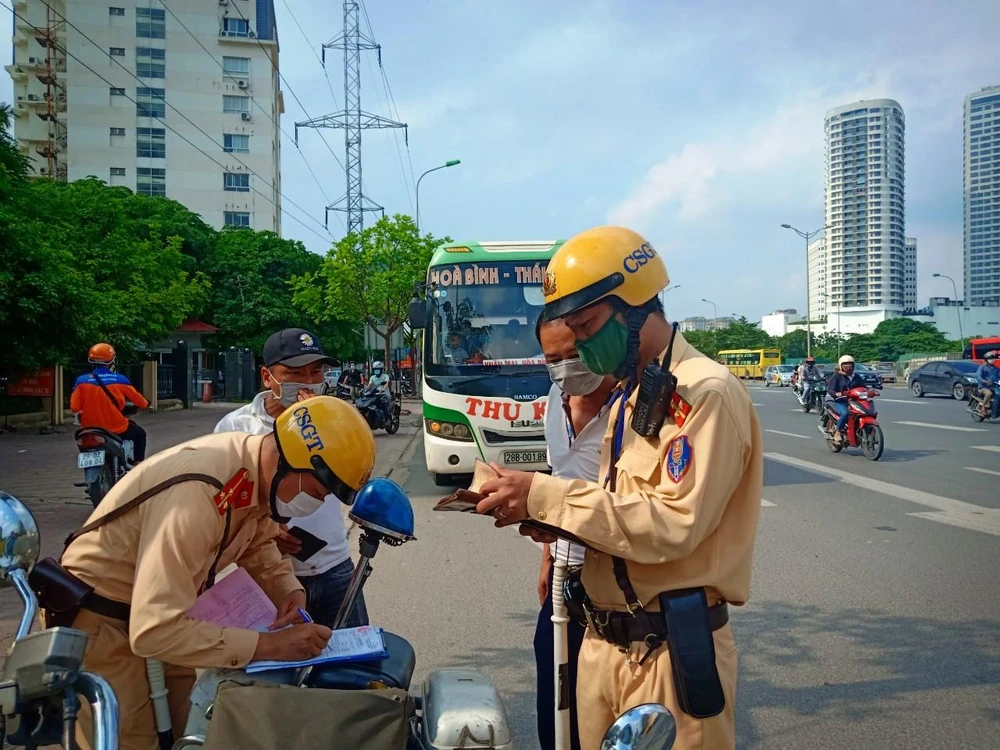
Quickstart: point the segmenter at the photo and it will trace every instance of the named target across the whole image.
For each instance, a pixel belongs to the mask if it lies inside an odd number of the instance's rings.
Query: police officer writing
[[[47,626],[69,625],[89,633],[84,667],[110,681],[120,704],[121,747],[125,750],[154,750],[159,747],[144,659],[164,662],[174,736],[184,728],[195,668],[241,667],[256,659],[298,660],[319,654],[332,633],[325,625],[302,623],[298,611],[307,605],[303,588],[274,542],[278,523],[314,513],[329,493],[348,504],[373,470],[375,446],[366,422],[351,406],[335,398],[319,396],[296,404],[277,417],[273,433],[259,436],[233,432],[214,434],[183,443],[145,460],[116,485],[81,529],[71,536],[59,565],[50,559],[35,566],[44,578],[31,580],[39,596]],[[255,579],[279,610],[270,632],[262,633],[195,620],[186,615],[201,592],[213,584],[216,572],[235,562]],[[79,742],[86,747],[91,725],[89,713],[81,713]]]
[[[588,544],[580,586],[571,587],[574,607],[585,617],[589,627],[579,656],[577,694],[580,742],[584,750],[598,749],[604,731],[622,711],[650,701],[667,706],[678,720],[675,748],[731,748],[735,746],[734,712],[737,658],[727,605],[747,602],[763,478],[762,442],[759,424],[748,392],[727,369],[693,349],[665,318],[657,294],[670,283],[663,260],[640,235],[620,227],[601,227],[583,232],[563,245],[549,262],[544,285],[546,319],[563,319],[574,334],[581,361],[594,373],[615,376],[623,385],[602,448],[599,483],[496,468],[501,476],[482,485],[479,512],[495,514],[498,527],[533,519],[569,532]],[[552,537],[522,526],[521,532],[541,542]]]

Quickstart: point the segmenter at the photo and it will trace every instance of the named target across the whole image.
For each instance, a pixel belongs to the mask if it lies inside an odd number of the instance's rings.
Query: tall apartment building
[[[812,241],[808,246],[807,263],[809,302],[807,314],[810,320],[819,320],[827,314],[828,300],[827,282],[828,276],[827,239],[822,237]]]
[[[966,97],[964,107],[964,300],[966,305],[1000,305],[1000,86],[992,86]]]
[[[825,115],[825,131],[827,168],[826,194],[828,293],[827,303],[842,308],[876,306],[904,309],[905,305],[904,139],[905,123],[901,106],[892,99],[875,99],[834,108]]]
[[[71,181],[90,176],[146,194],[165,196],[178,200],[216,227],[228,225],[280,231],[280,116],[283,111],[278,72],[278,43],[273,0],[107,0],[15,0],[12,64],[6,67],[14,83],[15,139],[38,175]]]
[[[916,238],[906,238],[905,242],[904,263],[904,311],[909,312],[917,311],[917,242]]]

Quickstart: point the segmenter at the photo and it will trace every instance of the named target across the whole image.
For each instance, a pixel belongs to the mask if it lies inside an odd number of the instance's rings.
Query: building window
[[[126,132],[124,127],[110,127],[110,136],[125,136]]]
[[[229,153],[249,153],[249,135],[233,134],[224,134],[224,150]]]
[[[140,194],[155,196],[165,196],[165,182],[166,180],[165,169],[161,168],[149,168],[139,167],[137,170],[137,185],[136,192]]]
[[[140,127],[136,129],[136,137],[137,157],[160,158],[165,158],[165,129],[159,128],[148,128]]]
[[[110,90],[110,96],[125,96],[125,89],[121,88],[111,87]]]
[[[117,176],[125,176],[126,172],[124,167],[110,167],[110,176],[114,177]]]
[[[110,47],[109,50],[109,54],[112,56],[125,57],[125,49],[121,47]]]
[[[137,116],[142,117],[165,117],[166,113],[165,101],[164,99],[165,89],[159,88],[151,88],[139,87],[137,90],[136,100],[137,106]]]
[[[250,58],[225,56],[223,58],[223,67],[224,71],[227,75],[238,76],[245,76],[249,75],[250,69]]]
[[[125,16],[125,9],[122,7],[109,7],[109,16]]]
[[[250,226],[250,212],[240,212],[224,211],[224,225],[228,227],[249,228]]]
[[[249,27],[249,23],[246,19],[225,17],[223,20],[223,35],[242,37],[248,37],[250,32]]]
[[[165,78],[165,54],[166,50],[140,47],[136,51],[136,73],[138,77],[155,78]]]
[[[140,8],[136,8],[136,36],[140,38],[146,38],[165,39],[165,10],[161,8]]]
[[[232,113],[249,113],[250,109],[249,104],[249,97],[245,96],[223,95],[223,112]]]
[[[224,175],[224,190],[228,191],[243,192],[249,192],[249,173],[232,173],[226,172]]]

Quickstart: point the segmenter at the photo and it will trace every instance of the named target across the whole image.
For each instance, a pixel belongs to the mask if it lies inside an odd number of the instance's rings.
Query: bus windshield
[[[430,269],[428,276],[432,287],[428,295],[428,317],[425,364],[427,375],[456,375],[486,372],[519,372],[544,370],[544,358],[535,335],[535,326],[543,307],[542,283],[546,262],[503,261],[465,264]]]

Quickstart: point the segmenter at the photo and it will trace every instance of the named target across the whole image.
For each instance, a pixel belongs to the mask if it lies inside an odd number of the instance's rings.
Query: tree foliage
[[[296,283],[296,301],[318,320],[326,321],[338,318],[366,323],[384,342],[386,362],[390,360],[390,345],[392,334],[401,328],[406,319],[408,304],[413,296],[414,282],[424,279],[433,249],[450,239],[437,239],[429,234],[421,236],[410,216],[398,215],[385,217],[358,234],[348,235],[332,248],[316,273],[300,278]]]

